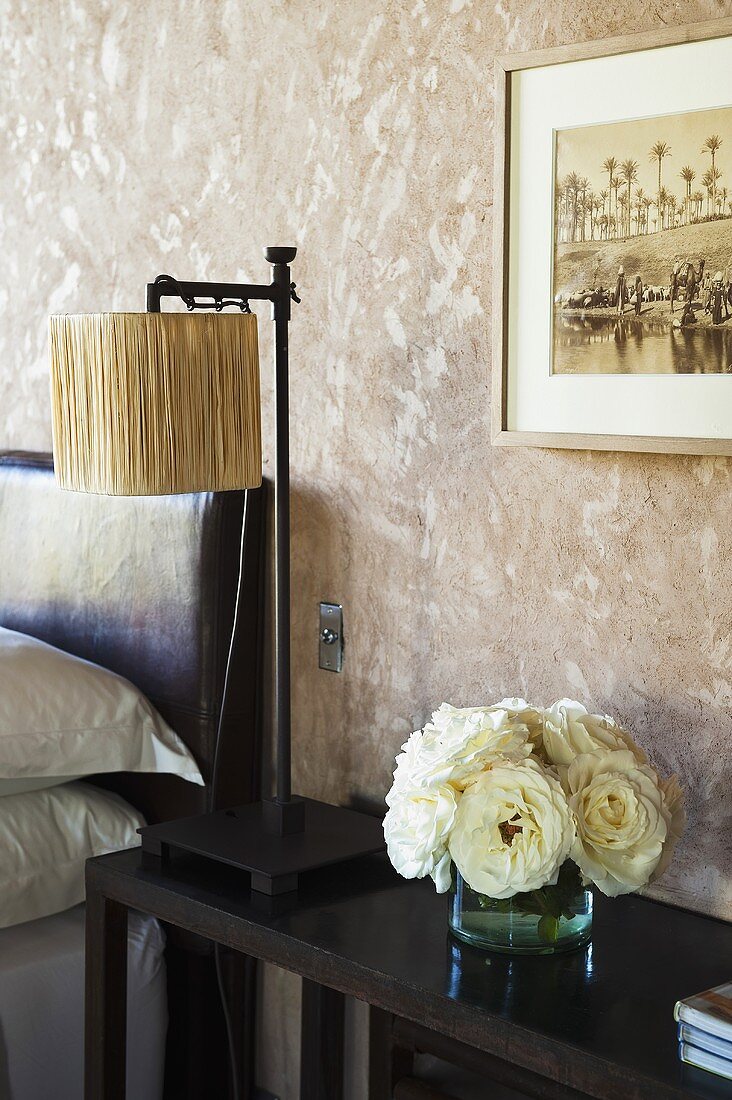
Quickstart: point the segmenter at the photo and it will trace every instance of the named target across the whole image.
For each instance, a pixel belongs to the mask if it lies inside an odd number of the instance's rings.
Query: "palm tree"
[[[608,156],[603,163],[602,167],[608,174],[608,189],[611,194],[614,184],[615,186],[616,171],[618,164],[616,160],[613,156]],[[617,213],[617,188],[616,190],[616,215]]]
[[[662,186],[658,197],[660,204],[658,213],[659,221],[659,228],[662,229],[666,227],[665,222],[665,216],[670,197],[670,193],[665,186]]]
[[[722,175],[721,171],[717,169],[713,173],[714,205],[714,211],[717,217],[721,215],[720,205],[722,212],[724,208],[723,197],[724,191],[722,190],[717,191],[716,186]]]
[[[638,237],[641,233],[642,221],[642,217],[644,206],[645,193],[642,187],[637,187],[635,195],[636,223]]]
[[[618,192],[622,182],[619,175],[614,177],[613,184],[613,189],[615,193],[615,217],[614,221],[615,229],[615,239],[618,237],[622,223],[618,217]]]
[[[561,193],[563,232],[563,238],[565,242],[571,240],[571,223],[573,207],[573,196],[570,177],[567,177],[562,184]]]
[[[572,172],[566,177],[565,186],[567,191],[571,231],[571,240],[576,241],[578,195],[580,190],[580,179],[576,172]]]
[[[582,206],[582,216],[583,214],[582,227],[583,235],[582,239],[585,241],[588,225],[591,231],[592,221],[592,196],[585,190],[583,191]]]
[[[712,185],[712,193],[713,213],[717,212],[718,199],[717,192],[717,185],[723,174],[717,167],[711,169]]]
[[[584,203],[581,192],[580,193],[576,203],[577,219],[577,232],[576,239],[580,241],[584,239],[584,230],[586,214],[585,204]]]
[[[692,183],[696,176],[695,170],[688,165],[684,165],[679,173],[686,186],[685,202],[686,222],[688,225],[690,218],[690,211],[691,191]]]
[[[605,188],[599,192],[599,199],[601,203],[602,213],[601,217],[603,222],[604,226],[607,227],[608,221],[605,211],[606,204],[608,200],[608,192]]]
[[[616,228],[616,238],[622,230],[623,235],[625,235],[626,225],[626,209],[628,202],[626,194],[624,192],[618,196],[618,200],[620,213],[617,220],[618,224]]]
[[[691,195],[691,200],[694,205],[694,214],[695,220],[698,220],[700,216],[704,197],[701,191],[697,190]]]
[[[582,192],[582,212],[581,235],[581,240],[584,241],[586,237],[587,198],[587,191],[589,187],[589,180],[583,177],[580,181],[580,188]]]
[[[710,202],[713,184],[712,179],[712,171],[710,167],[704,174],[701,179],[702,186],[706,189],[706,197],[707,201],[706,210],[706,216],[709,217],[710,207]]]
[[[627,159],[622,163],[620,173],[621,177],[627,188],[627,194],[626,198],[627,204],[627,236],[631,235],[631,227],[630,223],[631,211],[631,188],[637,177],[638,163],[632,159]]]
[[[556,200],[556,238],[558,242],[568,240],[567,234],[569,215],[569,192],[566,180],[558,181]]]
[[[711,157],[711,164],[712,174],[715,170],[715,156],[722,143],[722,138],[716,134],[711,134],[705,141],[701,151],[702,153],[709,152]],[[712,188],[713,210],[716,203],[716,181],[713,177]]]
[[[723,215],[727,205],[727,199],[728,191],[727,186],[721,189],[722,203],[721,210]]]
[[[590,226],[591,240],[594,240],[594,231],[597,221],[597,213],[599,206],[598,198],[594,192],[591,191],[586,194],[586,203]]]
[[[649,152],[649,161],[657,161],[658,169],[657,196],[660,196],[661,186],[662,182],[661,178],[662,174],[662,162],[665,157],[672,155],[670,147],[665,141],[656,141]]]
[[[649,215],[650,207],[654,205],[654,200],[647,196],[643,198],[644,220],[645,232],[648,233]]]
[[[675,219],[678,202],[674,195],[669,195],[668,205],[670,213],[670,218],[669,220],[671,228],[675,226]]]
[[[592,195],[592,202],[593,224],[593,231],[592,238],[594,241],[594,226],[600,227],[600,210],[604,208],[604,201],[602,204],[598,195]]]

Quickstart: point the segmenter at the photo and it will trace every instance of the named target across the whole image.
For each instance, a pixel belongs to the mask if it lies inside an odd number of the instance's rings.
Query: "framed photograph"
[[[689,26],[498,59],[496,69],[496,140],[493,442],[497,444],[667,452],[732,454],[732,18]]]

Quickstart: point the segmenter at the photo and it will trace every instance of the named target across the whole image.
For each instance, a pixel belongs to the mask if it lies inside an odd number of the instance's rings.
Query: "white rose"
[[[651,876],[651,881],[655,881],[663,875],[670,864],[676,844],[683,834],[686,824],[686,814],[684,804],[684,795],[677,778],[675,774],[660,785],[664,796],[664,804],[668,826],[668,832],[660,860]]]
[[[639,763],[646,763],[647,757],[634,743],[628,734],[609,717],[591,714],[578,702],[563,698],[545,711],[542,741],[543,754],[549,763],[558,766],[569,766],[576,756],[589,752],[628,749],[633,752]]]
[[[535,760],[498,763],[480,775],[461,797],[449,841],[449,851],[460,873],[473,890],[496,899],[508,898],[519,892],[531,891],[556,882],[560,867],[568,855],[574,839],[574,823],[560,784]]]
[[[671,817],[657,775],[649,766],[639,763],[631,750],[624,749],[607,752],[594,752],[578,756],[567,769],[564,779],[570,806],[576,817],[577,834],[571,855],[586,880],[591,880],[607,896],[615,896],[636,890],[646,885],[659,863],[668,834]]]
[[[385,798],[387,805],[391,806],[406,790],[419,784],[418,770],[421,757],[424,735],[422,729],[413,732],[403,745],[401,753],[397,755],[395,762],[396,766],[393,776],[393,784]]]
[[[402,747],[402,752],[397,756],[392,787],[384,800],[390,806],[407,790],[415,788],[433,789],[448,784],[460,791],[490,763],[498,758],[523,759],[530,755],[529,731],[525,722],[511,718],[504,708],[473,708],[461,710],[444,703],[434,714],[424,730],[415,731]]]
[[[537,707],[532,706],[525,700],[521,698],[507,698],[494,705],[498,709],[504,709],[511,720],[518,720],[526,725],[531,745],[535,749],[541,746],[544,726],[544,711]]]
[[[428,875],[433,878],[438,893],[445,893],[450,887],[450,857],[447,851],[447,838],[454,821],[457,803],[454,790],[447,785],[431,790],[419,789],[401,791],[398,796],[394,796],[383,824],[389,858],[397,871],[405,878],[421,878]]]
[[[511,715],[504,707],[455,708],[445,702],[432,716],[431,721],[425,727],[419,751],[419,761],[414,774],[420,782],[449,782],[460,790],[488,765],[501,758],[521,760],[530,755],[529,731],[525,722]]]

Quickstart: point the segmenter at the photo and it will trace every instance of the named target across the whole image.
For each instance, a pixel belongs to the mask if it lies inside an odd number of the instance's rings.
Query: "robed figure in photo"
[[[622,316],[626,300],[627,288],[626,279],[623,266],[619,266],[615,294],[616,295],[617,313]]]

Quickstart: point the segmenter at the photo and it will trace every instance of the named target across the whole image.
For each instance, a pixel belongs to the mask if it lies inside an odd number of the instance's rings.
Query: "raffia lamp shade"
[[[154,495],[249,488],[261,484],[261,419],[257,319],[255,314],[99,313],[50,317],[50,354],[54,457],[57,480],[63,489],[112,495]]]

